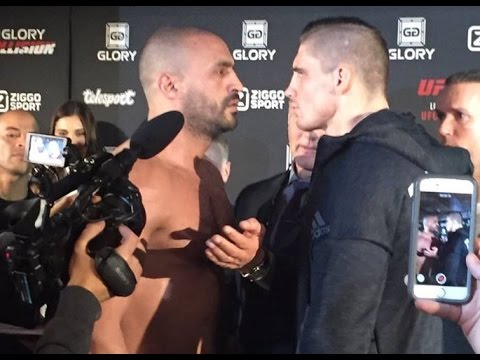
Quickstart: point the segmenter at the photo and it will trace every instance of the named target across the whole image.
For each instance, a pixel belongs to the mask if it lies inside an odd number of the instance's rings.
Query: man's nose
[[[446,137],[446,136],[450,136],[453,135],[454,127],[454,120],[453,116],[447,115],[446,115],[439,128],[439,134]]]

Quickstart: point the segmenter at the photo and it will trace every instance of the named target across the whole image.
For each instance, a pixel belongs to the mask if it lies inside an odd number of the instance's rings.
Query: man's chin
[[[26,167],[17,167],[11,170],[11,174],[12,173],[17,176],[22,176],[26,175],[30,172],[31,168],[31,166],[29,165],[24,166]]]
[[[309,154],[311,155],[297,155],[295,158],[295,163],[299,166],[311,172],[314,166],[315,159],[315,155]]]
[[[234,130],[237,127],[238,121],[236,117],[236,114],[229,114],[229,115],[225,120],[223,123],[223,132],[226,132]]]

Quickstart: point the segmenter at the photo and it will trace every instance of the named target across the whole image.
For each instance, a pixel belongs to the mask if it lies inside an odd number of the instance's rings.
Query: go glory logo
[[[426,36],[426,19],[422,17],[402,17],[398,19],[398,24],[397,43],[400,48],[393,48],[388,50],[390,60],[405,60],[409,61],[416,60],[431,60],[436,49],[430,48],[424,48]]]
[[[42,97],[40,93],[24,92],[9,92],[5,90],[0,90],[0,113],[2,113],[11,110],[38,111],[40,111]]]
[[[106,23],[106,40],[105,47],[109,50],[101,50],[97,52],[97,59],[100,61],[111,61],[115,62],[134,61],[137,53],[138,52],[129,50],[129,23],[117,22],[115,23]]]
[[[45,29],[25,29],[27,28],[13,29],[5,28],[0,30],[0,55],[4,54],[21,55],[53,55],[56,45],[56,41],[44,40]]]
[[[244,20],[242,28],[242,45],[245,49],[237,49],[233,50],[232,55],[235,60],[254,61],[261,61],[272,60],[277,50],[271,49],[267,49],[268,39],[268,22],[265,20]]]
[[[265,109],[269,110],[274,109],[283,109],[285,101],[285,94],[283,90],[263,90],[253,89],[249,90],[248,88],[244,87],[240,93],[239,91],[239,97],[240,99],[237,107],[238,111],[245,111],[249,109]]]

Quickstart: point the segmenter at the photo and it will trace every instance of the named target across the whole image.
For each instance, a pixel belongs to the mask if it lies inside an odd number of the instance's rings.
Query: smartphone
[[[69,138],[35,133],[27,133],[25,151],[25,160],[31,163],[59,167],[64,167],[66,161],[64,151]]]
[[[477,198],[477,182],[470,176],[450,176],[424,175],[415,180],[413,193],[408,286],[409,292],[415,299],[429,299],[443,302],[464,303],[470,299],[472,282],[471,275],[466,265],[466,255],[473,250],[475,235],[476,204]]]

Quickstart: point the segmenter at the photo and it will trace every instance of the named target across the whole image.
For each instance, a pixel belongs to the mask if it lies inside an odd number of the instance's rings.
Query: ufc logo
[[[442,89],[444,88],[445,80],[446,79],[421,79],[417,90],[417,95],[422,96],[437,96]]]
[[[480,51],[480,26],[476,25],[469,27],[468,32],[467,45],[469,50],[475,52],[476,52]]]

